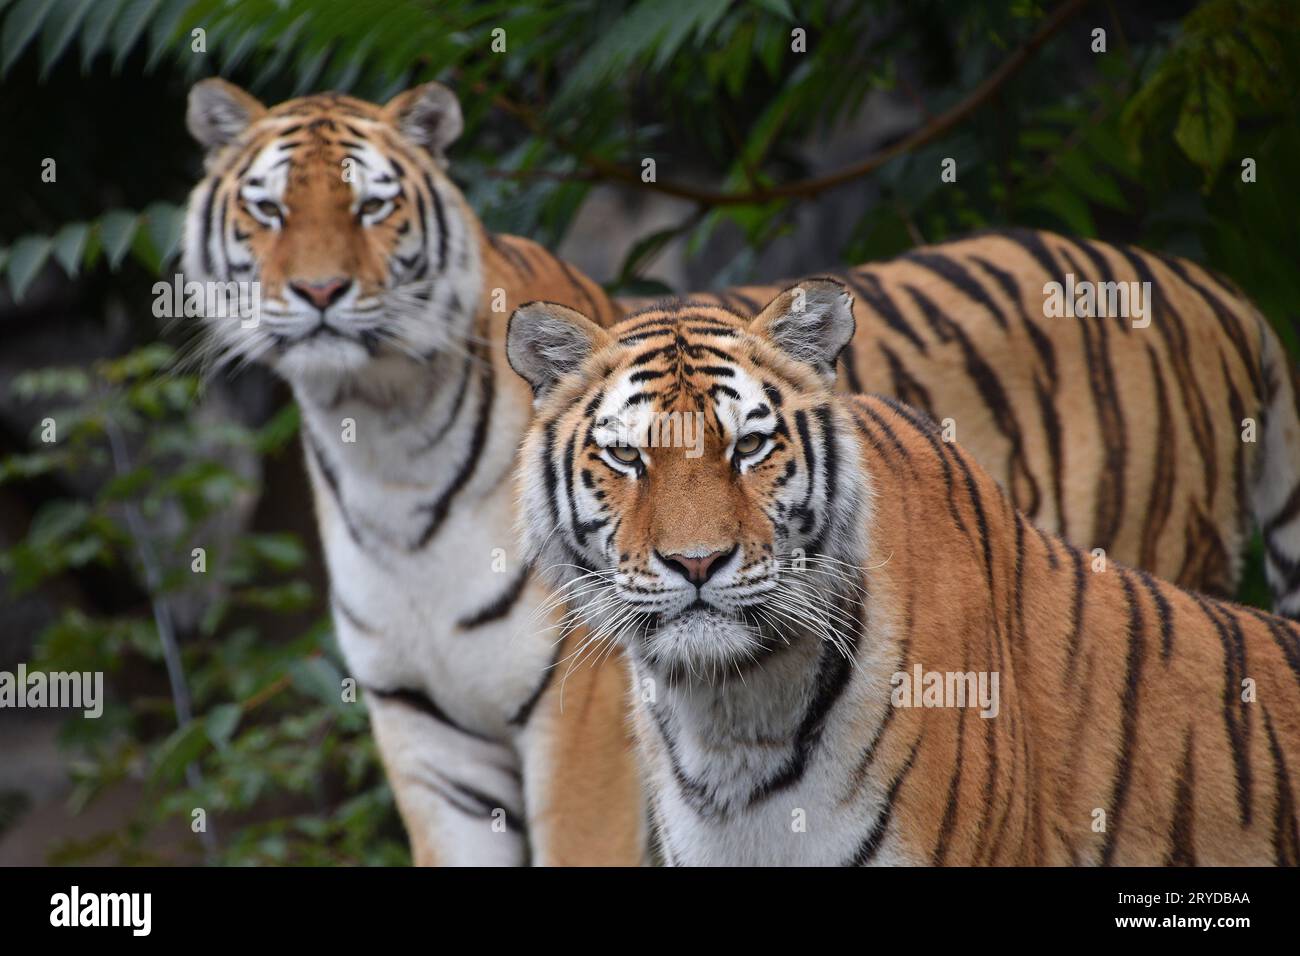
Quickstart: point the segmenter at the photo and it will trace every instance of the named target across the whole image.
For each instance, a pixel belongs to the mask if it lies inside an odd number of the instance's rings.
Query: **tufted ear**
[[[389,121],[408,139],[427,150],[442,164],[446,163],[445,151],[459,136],[463,129],[463,118],[459,102],[450,89],[436,82],[429,82],[400,93],[385,104],[384,112]]]
[[[512,313],[507,332],[507,357],[513,369],[531,385],[536,398],[540,398],[564,376],[578,370],[589,356],[609,342],[608,334],[584,315],[566,306],[548,302],[531,302],[521,306]]]
[[[265,114],[266,109],[260,101],[239,87],[220,78],[209,78],[196,83],[189,92],[186,121],[191,134],[210,154],[232,141],[253,122]]]
[[[853,310],[853,295],[842,282],[826,278],[805,280],[779,294],[751,323],[750,332],[769,339],[780,349],[796,360],[813,367],[820,373],[833,381],[835,374],[835,363],[840,353],[853,337],[856,326]]]

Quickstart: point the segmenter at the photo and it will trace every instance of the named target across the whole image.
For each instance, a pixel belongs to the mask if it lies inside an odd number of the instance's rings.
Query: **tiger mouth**
[[[350,333],[337,328],[326,321],[322,320],[312,330],[293,337],[277,335],[278,343],[282,352],[294,347],[316,341],[322,337],[337,338],[363,348],[372,356],[377,352],[379,343],[378,338],[372,330],[365,330],[355,333]]]

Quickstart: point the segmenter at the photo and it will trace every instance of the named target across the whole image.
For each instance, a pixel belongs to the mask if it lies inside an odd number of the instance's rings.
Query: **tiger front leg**
[[[516,755],[508,745],[488,740],[456,727],[421,705],[419,696],[369,692],[366,697],[373,730],[410,842],[413,863],[420,866],[521,866],[529,861],[521,779]]]
[[[529,716],[516,744],[522,757],[527,817],[534,866],[638,866],[647,862],[648,831],[642,781],[631,735],[627,664],[618,650],[607,656],[575,653],[582,644],[577,633],[567,641],[551,679]]]

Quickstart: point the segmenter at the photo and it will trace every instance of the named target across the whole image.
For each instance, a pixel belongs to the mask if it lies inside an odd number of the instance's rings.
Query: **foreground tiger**
[[[566,306],[531,303],[513,316],[506,346],[513,366],[533,385],[539,403],[521,455],[526,547],[594,629],[592,641],[621,643],[632,662],[634,711],[658,829],[668,861],[680,864],[1297,864],[1300,860],[1300,632],[1290,621],[1183,591],[1119,564],[1097,572],[1088,557],[1017,512],[992,478],[921,414],[890,399],[838,396],[831,391],[836,360],[854,333],[851,293],[839,282],[810,280],[779,296],[751,321],[722,308],[683,302],[646,310],[605,331]],[[690,435],[693,420],[704,441],[671,448],[663,436]]]
[[[331,581],[334,626],[351,671],[368,690],[367,705],[418,863],[627,862],[640,857],[644,828],[628,743],[605,713],[623,706],[620,666],[576,669],[562,686],[569,645],[555,646],[545,594],[513,545],[511,469],[530,412],[528,389],[504,364],[507,310],[529,299],[560,300],[608,323],[619,311],[598,286],[530,241],[486,232],[446,173],[446,150],[462,127],[458,103],[446,88],[428,83],[381,107],[332,93],[293,100],[269,109],[231,84],[209,79],[191,93],[189,127],[208,151],[206,174],[191,196],[185,231],[185,272],[190,280],[259,282],[263,307],[257,327],[213,318],[209,338],[216,359],[267,362],[289,381],[302,411],[303,439]],[[1265,519],[1278,593],[1291,593],[1300,574],[1300,494],[1294,494],[1296,434],[1293,393],[1274,338],[1248,304],[1188,263],[1027,232],[951,243],[853,271],[847,278],[863,291],[854,356],[842,381],[896,392],[956,421],[960,440],[1048,527],[1202,587],[1231,590],[1250,509]],[[1036,319],[1044,276],[1069,266],[1097,278],[1152,274],[1158,290],[1153,326],[1127,334],[1098,320]],[[1240,442],[1240,419],[1259,419],[1259,444]]]

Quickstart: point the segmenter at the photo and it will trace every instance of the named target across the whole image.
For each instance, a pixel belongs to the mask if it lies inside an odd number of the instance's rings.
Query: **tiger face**
[[[458,102],[447,89],[433,82],[404,92],[382,107],[333,93],[290,100],[269,110],[247,93],[217,78],[198,83],[191,92],[187,120],[191,132],[207,150],[206,174],[191,195],[186,221],[184,266],[187,279],[210,283],[255,283],[260,310],[254,321],[234,321],[218,315],[207,316],[213,350],[219,359],[266,360],[290,376],[352,370],[384,357],[425,360],[462,342],[474,317],[481,283],[477,221],[445,173],[445,150],[463,128]]]
[[[606,332],[565,306],[534,302],[514,312],[506,344],[511,365],[533,386],[538,409],[523,451],[524,538],[529,552],[550,572],[595,639],[619,639],[638,659],[675,677],[723,674],[817,634],[827,635],[843,610],[824,598],[848,577],[839,570],[863,553],[863,519],[867,501],[855,441],[832,400],[835,358],[853,335],[852,295],[838,282],[814,279],[781,294],[752,322],[718,306],[679,303],[640,312]]]

